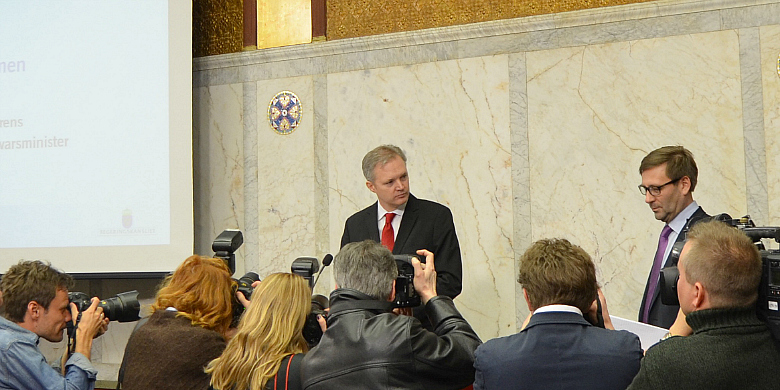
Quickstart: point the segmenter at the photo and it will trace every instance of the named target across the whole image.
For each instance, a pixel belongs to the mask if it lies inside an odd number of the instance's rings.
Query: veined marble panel
[[[637,187],[641,180],[638,170],[639,162],[650,151],[663,145],[682,144],[694,153],[699,169],[699,182],[694,197],[711,215],[723,212],[740,216],[746,211],[745,162],[743,142],[738,35],[735,30],[724,31],[527,53],[528,126],[533,238],[564,237],[581,246],[593,256],[612,314],[632,319],[636,316],[662,224],[654,219]]]
[[[769,214],[764,220],[771,226],[780,226],[780,74],[778,74],[778,56],[780,56],[780,26],[766,26],[760,28],[761,63],[763,90],[764,127],[765,134],[767,183]]]
[[[244,225],[244,209],[243,196],[244,180],[243,167],[244,163],[243,140],[243,86],[239,84],[231,84],[194,89],[194,125],[195,182],[194,197],[195,211],[195,251],[199,254],[209,256],[213,254],[211,247],[214,238],[226,228],[242,229]],[[239,250],[236,254],[236,273],[243,274],[243,251]]]
[[[451,208],[460,243],[463,261],[463,292],[456,300],[457,306],[483,339],[515,333],[515,292],[513,250],[511,151],[509,124],[508,56],[499,56],[446,61],[332,74],[328,76],[328,123],[330,206],[330,242],[334,250],[339,247],[345,220],[352,214],[376,201],[375,196],[366,188],[360,165],[365,152],[381,144],[395,144],[407,152],[411,191],[417,197],[437,201]]]
[[[250,262],[257,262],[260,276],[264,277],[273,272],[290,272],[290,266],[294,259],[303,256],[315,256],[321,259],[323,254],[316,253],[315,238],[315,226],[316,212],[314,192],[315,188],[313,118],[313,87],[312,76],[262,81],[257,83],[258,193],[258,225],[259,259],[247,259],[247,268]],[[291,91],[297,95],[302,105],[302,117],[297,128],[290,135],[278,135],[270,126],[268,120],[268,106],[273,97],[281,91]]]
[[[738,30],[739,35],[741,79],[743,127],[746,169],[746,181],[747,211],[752,217],[754,222],[760,226],[765,226],[768,216],[768,211],[766,163],[763,100],[762,90],[759,28],[752,27]]]

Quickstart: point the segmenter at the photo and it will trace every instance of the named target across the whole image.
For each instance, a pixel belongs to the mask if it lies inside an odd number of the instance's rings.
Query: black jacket
[[[654,325],[668,329],[675,321],[680,307],[679,305],[666,305],[661,302],[660,294],[660,288],[656,288],[649,312],[648,324]],[[686,222],[682,233],[678,235],[674,244],[685,241],[687,231],[694,225],[699,222],[709,220],[710,217],[700,206]],[[648,280],[646,284],[641,303],[638,317],[640,322],[642,319],[642,314],[645,309],[645,303],[648,292],[650,280],[650,276],[648,276]],[[671,259],[671,252],[664,261],[662,268],[673,266],[677,266],[677,259]]]
[[[390,303],[373,300],[366,295],[351,289],[339,289],[330,294],[331,310],[327,320],[328,327],[319,344],[305,355],[302,367],[304,389],[311,390],[334,389],[402,389],[457,390],[470,385],[474,379],[474,351],[481,343],[480,339],[459,313],[449,297],[439,296],[430,299],[425,309],[434,327],[434,333],[423,329],[418,320],[412,317],[390,313]]]
[[[447,207],[435,202],[419,199],[410,194],[401,222],[393,250],[393,254],[415,254],[418,249],[426,249],[434,253],[436,261],[437,281],[437,292],[441,295],[445,295],[455,299],[462,291],[462,269],[460,249],[451,211]],[[347,219],[341,241],[341,247],[349,243],[363,241],[368,239],[380,242],[380,233],[377,222],[378,204],[374,204],[356,213]]]

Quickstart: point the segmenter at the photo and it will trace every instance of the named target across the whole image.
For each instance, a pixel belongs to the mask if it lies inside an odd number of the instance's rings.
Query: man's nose
[[[651,191],[646,191],[645,196],[645,202],[649,204],[653,202],[656,198],[649,192]]]

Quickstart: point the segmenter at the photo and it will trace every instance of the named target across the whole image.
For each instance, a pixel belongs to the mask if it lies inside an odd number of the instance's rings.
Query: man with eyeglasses
[[[639,170],[643,182],[638,186],[641,194],[645,196],[645,201],[650,207],[656,219],[665,223],[659,238],[658,247],[643,296],[639,312],[639,321],[668,329],[674,323],[679,311],[679,305],[664,305],[659,298],[659,277],[661,268],[676,265],[668,259],[673,245],[685,239],[683,232],[700,220],[708,219],[709,215],[693,200],[693,192],[697,183],[698,170],[691,152],[681,146],[665,146],[650,152],[641,162]]]

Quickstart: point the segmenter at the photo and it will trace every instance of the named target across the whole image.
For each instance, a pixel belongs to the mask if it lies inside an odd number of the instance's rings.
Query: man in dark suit
[[[437,287],[439,294],[454,298],[460,294],[462,286],[462,270],[460,250],[451,212],[447,207],[434,202],[415,198],[409,191],[409,180],[404,152],[395,145],[382,145],[367,153],[362,162],[362,168],[368,189],[376,194],[378,201],[372,205],[356,213],[347,219],[341,242],[341,247],[352,242],[358,242],[368,239],[380,242],[394,254],[414,254],[421,249],[427,249],[436,255]]]
[[[670,259],[671,250],[675,243],[684,241],[687,230],[699,221],[709,219],[709,215],[694,201],[692,195],[697,183],[698,170],[691,152],[681,146],[666,146],[650,152],[642,161],[639,170],[642,180],[639,190],[645,197],[645,202],[649,205],[657,220],[665,222],[665,226],[662,231],[652,268],[644,292],[639,312],[639,321],[668,329],[674,323],[680,309],[679,305],[666,305],[661,302],[659,294],[659,277],[661,268],[676,265],[675,259]]]
[[[522,284],[524,296],[531,314],[522,330],[517,334],[488,341],[475,351],[475,390],[585,389],[622,390],[628,386],[639,369],[642,352],[639,338],[631,332],[614,330],[604,303],[601,308],[605,329],[591,324],[597,322],[599,292],[593,263],[589,255],[581,248],[564,239],[548,239],[535,242],[519,259],[518,282]]]

